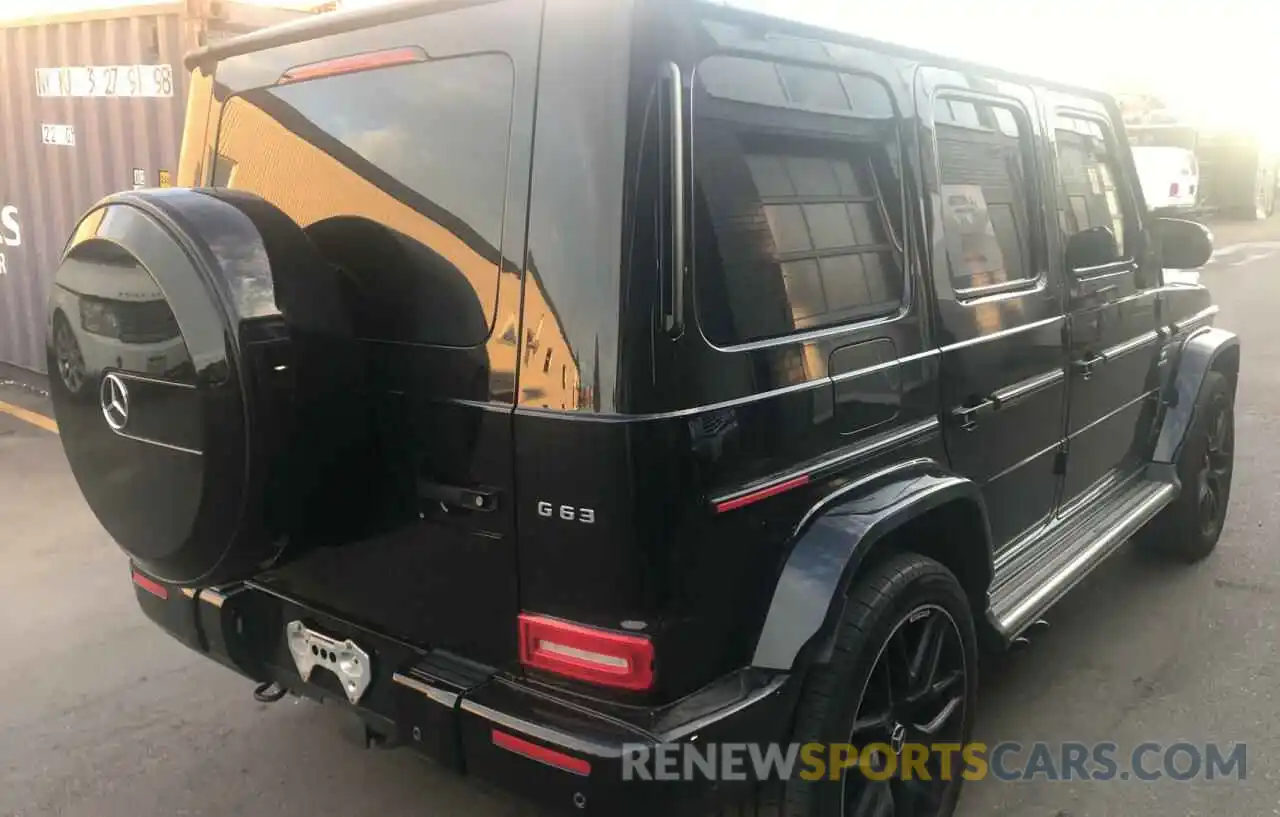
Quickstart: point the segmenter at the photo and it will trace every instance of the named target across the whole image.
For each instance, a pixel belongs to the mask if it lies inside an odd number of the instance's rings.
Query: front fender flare
[[[1232,374],[1238,371],[1239,340],[1236,335],[1223,329],[1206,327],[1194,334],[1183,343],[1179,352],[1176,368],[1165,391],[1166,408],[1153,456],[1154,463],[1173,464],[1177,462],[1188,431],[1194,420],[1194,412],[1200,390],[1207,375],[1225,355],[1234,355]]]
[[[877,542],[912,519],[957,499],[974,502],[981,513],[983,531],[987,531],[985,509],[978,487],[972,481],[953,475],[933,460],[918,460],[898,465],[846,486],[811,511],[797,528],[799,534],[779,577],[752,661],[756,667],[785,671],[792,669],[801,650],[819,634],[846,592],[861,561]],[[991,543],[987,532],[985,552],[988,560],[986,576],[990,577]]]

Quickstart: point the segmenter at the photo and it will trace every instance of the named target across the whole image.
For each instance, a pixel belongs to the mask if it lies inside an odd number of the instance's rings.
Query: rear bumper
[[[625,759],[638,748],[697,740],[699,744],[783,741],[788,730],[796,685],[790,677],[737,673],[664,710],[645,711],[623,720],[560,698],[547,691],[439,651],[424,651],[257,587],[192,591],[159,585],[166,596],[135,586],[140,606],[149,617],[185,645],[258,682],[276,681],[291,691],[350,708],[388,745],[408,747],[479,783],[503,788],[549,811],[576,815],[597,814],[612,817],[704,814],[729,804],[753,800],[759,788],[753,781],[676,781],[628,780],[623,776]],[[333,674],[316,670],[307,683],[300,678],[283,636],[286,623],[296,620],[334,637],[352,639],[371,655],[375,677],[356,705],[349,704]]]
[[[1195,195],[1178,197],[1166,197],[1149,202],[1149,206],[1152,211],[1176,214],[1189,214],[1197,209],[1199,202]]]

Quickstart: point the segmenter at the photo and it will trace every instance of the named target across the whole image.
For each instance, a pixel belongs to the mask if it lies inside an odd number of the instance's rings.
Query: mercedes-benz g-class
[[[1218,327],[1207,289],[1164,281],[1163,268],[1196,269],[1211,256],[1208,230],[1147,211],[1117,106],[1106,96],[700,0],[418,0],[314,18],[212,45],[187,57],[192,77],[178,188],[120,193],[96,205],[76,227],[56,276],[60,291],[145,275],[181,339],[157,370],[84,348],[76,384],[54,377],[53,396],[66,453],[88,503],[127,554],[142,611],[188,646],[254,680],[265,701],[289,692],[329,699],[360,714],[373,741],[409,746],[474,779],[502,784],[551,809],[618,817],[766,807],[788,815],[951,815],[959,794],[958,755],[929,754],[926,775],[843,774],[813,779],[623,780],[635,746],[812,743],[887,747],[853,756],[879,773],[909,744],[965,743],[974,724],[979,643],[1009,644],[1126,539],[1179,561],[1205,558],[1220,537],[1230,489],[1238,340]],[[93,327],[60,296],[50,304],[50,372],[61,372],[60,326],[85,347],[117,318],[99,286]]]

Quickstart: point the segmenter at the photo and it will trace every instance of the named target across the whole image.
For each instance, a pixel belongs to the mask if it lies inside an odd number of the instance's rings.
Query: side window
[[[693,103],[694,211],[694,272],[699,320],[705,334],[718,345],[733,345],[892,314],[901,307],[904,289],[901,247],[902,204],[897,121],[889,91],[872,79],[840,72],[737,57],[712,56],[696,71]]]
[[[1127,226],[1126,192],[1121,185],[1122,173],[1115,149],[1114,137],[1099,121],[1091,118],[1061,115],[1055,119],[1055,134],[1060,178],[1057,199],[1058,221],[1066,239],[1088,230],[1106,231],[1110,236],[1105,245],[1113,248],[1096,259],[1101,263],[1113,263],[1132,257],[1130,232]]]
[[[490,53],[335,75],[250,91],[230,98],[222,110],[212,183],[253,192],[279,207],[304,229],[330,260],[344,271],[356,329],[364,338],[408,343],[471,346],[484,342],[491,330],[501,273],[501,251],[514,85],[514,65],[505,54]]]
[[[1034,192],[1031,136],[1025,112],[1013,102],[1007,105],[981,100],[961,100],[943,96],[936,99],[934,111],[943,223],[949,269],[955,290],[964,291],[1035,279],[1038,273],[1032,257],[1035,222]]]

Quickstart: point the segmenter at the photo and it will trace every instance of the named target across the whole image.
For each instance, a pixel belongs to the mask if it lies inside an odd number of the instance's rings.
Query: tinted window
[[[896,122],[889,93],[873,80],[834,71],[732,57],[711,57],[697,69],[694,103],[695,277],[700,323],[711,341],[725,345],[773,337],[893,313],[904,296],[900,246],[901,203]]]
[[[1032,188],[1028,170],[1030,143],[1024,114],[1018,109],[984,102],[939,98],[934,105],[943,223],[949,267],[957,290],[991,286],[1036,277],[1031,257],[1033,219]]]
[[[497,293],[508,166],[509,138],[514,75],[511,61],[504,55],[487,54],[336,76],[246,93],[229,101],[223,110],[213,180],[259,194],[287,212],[346,273],[359,331],[368,338],[465,346],[483,342],[488,335]]]
[[[1114,262],[1128,257],[1128,233],[1125,222],[1124,189],[1119,185],[1122,174],[1111,139],[1100,123],[1092,119],[1058,116],[1055,125],[1060,182],[1058,196],[1059,222],[1067,238],[1088,229],[1106,229],[1115,239]]]

